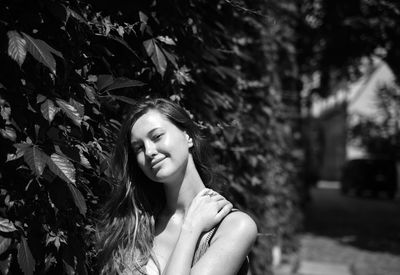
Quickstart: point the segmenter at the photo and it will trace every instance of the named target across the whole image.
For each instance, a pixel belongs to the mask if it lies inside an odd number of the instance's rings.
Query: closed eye
[[[152,138],[153,141],[158,141],[164,134],[163,133],[159,133],[159,134],[154,135]]]
[[[132,147],[134,152],[137,153],[141,152],[143,149],[143,145],[135,145],[133,146]]]

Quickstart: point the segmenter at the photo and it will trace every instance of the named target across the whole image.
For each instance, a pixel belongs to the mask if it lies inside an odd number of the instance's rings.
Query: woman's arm
[[[235,211],[226,216],[221,223],[212,239],[210,246],[205,253],[192,268],[190,274],[193,275],[232,275],[237,274],[246,257],[250,251],[257,237],[257,227],[252,218],[243,212],[239,211]]]
[[[171,254],[167,264],[162,275],[187,275],[191,274],[191,266],[197,243],[202,232],[207,231],[214,227],[217,224],[229,213],[232,208],[232,204],[217,193],[216,193],[211,197],[206,194],[212,190],[204,189],[194,198],[183,223],[178,240]]]

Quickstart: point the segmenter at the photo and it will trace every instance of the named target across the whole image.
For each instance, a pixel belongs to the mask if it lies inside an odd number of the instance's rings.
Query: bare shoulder
[[[239,239],[252,244],[255,240],[257,235],[257,226],[255,222],[249,215],[244,212],[236,210],[228,214],[222,221],[215,234],[215,239],[222,238],[233,239],[237,240]]]

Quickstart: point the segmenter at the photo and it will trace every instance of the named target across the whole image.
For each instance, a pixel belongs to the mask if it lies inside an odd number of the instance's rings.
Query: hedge
[[[291,1],[284,1],[279,4],[268,1],[158,1],[87,1],[15,0],[4,1],[0,8],[0,106],[2,118],[0,122],[0,269],[3,274],[97,274],[94,239],[97,211],[112,189],[109,179],[109,159],[120,124],[125,112],[136,99],[148,95],[167,97],[183,105],[209,136],[218,170],[228,178],[229,198],[240,208],[251,214],[258,223],[260,234],[252,254],[252,274],[268,274],[271,270],[271,246],[283,240],[285,249],[295,249],[295,233],[300,224],[298,160],[293,153],[297,147],[293,134],[297,122],[286,115],[294,107],[284,99],[292,91],[282,84],[292,83],[293,43],[290,39],[292,28],[283,15],[291,12]]]

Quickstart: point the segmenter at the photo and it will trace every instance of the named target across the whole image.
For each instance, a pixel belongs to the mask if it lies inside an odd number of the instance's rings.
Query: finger
[[[201,190],[197,195],[197,196],[201,196],[208,195],[208,193],[209,193],[211,189],[205,188]]]
[[[227,199],[218,193],[217,193],[211,197],[216,201],[226,200]]]
[[[227,204],[231,204],[229,201],[225,200],[221,200],[216,202],[218,207],[218,212],[222,210],[224,206],[225,207]]]
[[[214,196],[217,192],[214,191],[214,190],[207,188],[206,189],[205,195],[206,194],[210,196]]]
[[[217,213],[216,218],[219,223],[229,212],[230,212],[233,207],[234,206],[230,203],[229,203],[225,205],[224,205],[222,209]]]

